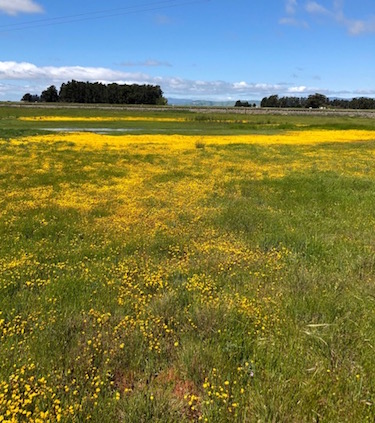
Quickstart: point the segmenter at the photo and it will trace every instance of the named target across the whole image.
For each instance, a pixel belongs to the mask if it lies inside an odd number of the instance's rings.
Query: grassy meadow
[[[233,114],[200,114],[168,109],[164,112],[83,109],[0,108],[0,422],[211,422],[375,422],[375,119],[321,116],[241,116]]]

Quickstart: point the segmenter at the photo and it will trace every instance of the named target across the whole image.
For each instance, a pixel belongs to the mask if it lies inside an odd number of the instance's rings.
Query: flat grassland
[[[169,111],[16,108],[0,107],[0,421],[17,422],[286,422],[374,422],[375,412],[375,119],[345,116],[247,116]]]

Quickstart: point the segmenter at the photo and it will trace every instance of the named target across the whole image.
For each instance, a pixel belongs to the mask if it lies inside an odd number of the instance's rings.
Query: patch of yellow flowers
[[[200,141],[204,146],[215,145],[251,144],[270,145],[305,145],[325,143],[338,143],[371,141],[375,140],[375,132],[366,130],[318,130],[314,131],[294,131],[272,135],[266,134],[226,135],[217,136],[213,135],[202,136],[200,135],[162,135],[158,134],[138,135],[106,135],[87,132],[83,132],[56,134],[49,134],[18,138],[12,141],[20,144],[26,142],[35,143],[41,142],[46,143],[62,142],[73,143],[77,147],[83,147],[96,149],[107,148],[121,149],[126,146],[135,145],[146,145],[151,144],[168,146],[168,148],[182,150],[194,148]]]

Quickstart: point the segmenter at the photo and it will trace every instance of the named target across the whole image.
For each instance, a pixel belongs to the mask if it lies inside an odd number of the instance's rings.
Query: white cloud
[[[0,81],[10,81],[18,86],[12,90],[16,93],[29,91],[38,92],[37,87],[44,89],[51,84],[58,85],[73,79],[81,81],[99,81],[105,83],[116,82],[120,84],[125,83],[130,84],[135,83],[160,85],[166,96],[178,96],[213,99],[218,98],[225,98],[232,95],[239,96],[263,97],[287,88],[279,84],[253,83],[242,81],[236,82],[218,81],[190,80],[175,76],[163,77],[150,75],[143,73],[124,72],[107,68],[97,67],[68,66],[56,67],[52,66],[40,67],[28,62],[9,62],[0,62]],[[15,94],[12,99],[19,97]]]
[[[234,83],[233,86],[235,89],[245,89],[249,87],[248,83],[244,81],[240,81],[242,82]]]
[[[289,87],[287,91],[292,94],[299,93],[299,94],[304,93],[307,91],[308,91],[308,87],[304,86],[296,86],[294,87]]]
[[[272,84],[263,82],[237,81],[233,82],[217,80],[213,81],[195,80],[186,79],[176,76],[163,77],[159,76],[152,76],[146,73],[126,72],[100,67],[67,66],[57,67],[51,66],[39,67],[34,64],[25,62],[0,62],[0,100],[19,100],[25,92],[39,93],[51,84],[58,86],[65,82],[72,80],[109,83],[113,82],[130,84],[134,83],[160,85],[166,97],[177,97],[212,100],[217,99],[226,99],[230,97],[238,99],[260,98],[274,94],[285,95],[301,94],[306,95],[318,92],[328,95],[341,95],[346,94],[351,96],[368,95],[374,95],[373,91],[364,89],[351,92],[333,92],[320,87],[295,86],[289,83]]]
[[[126,78],[141,80],[146,78],[146,75],[139,73],[129,73],[113,70],[107,68],[97,67],[66,66],[60,67],[46,66],[48,67],[37,67],[36,65],[26,62],[0,62],[0,79],[7,80],[41,80],[64,81],[74,79],[88,81],[117,80]]]
[[[0,0],[0,11],[10,15],[16,15],[20,13],[43,13],[43,8],[38,4],[32,0]]]

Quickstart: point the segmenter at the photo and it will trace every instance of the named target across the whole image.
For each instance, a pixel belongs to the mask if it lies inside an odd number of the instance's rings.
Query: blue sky
[[[128,0],[84,1],[0,0],[0,100],[19,100],[25,92],[38,93],[53,84],[59,88],[62,82],[71,80],[159,84],[167,97],[220,100],[259,99],[272,94],[305,96],[317,92],[333,97],[375,96],[375,0],[367,0]]]

